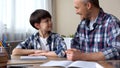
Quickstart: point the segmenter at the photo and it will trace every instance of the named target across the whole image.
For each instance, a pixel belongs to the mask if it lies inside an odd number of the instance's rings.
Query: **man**
[[[66,51],[67,55],[67,59],[70,60],[74,60],[72,61],[79,60],[96,61],[101,60],[118,59],[120,59],[120,25],[120,21],[114,16],[110,14],[105,13],[99,5],[99,1],[97,0],[74,0],[74,6],[76,10],[76,14],[79,14],[81,18],[81,21],[79,25],[78,26],[77,30],[73,39],[72,38],[71,48],[73,48]]]

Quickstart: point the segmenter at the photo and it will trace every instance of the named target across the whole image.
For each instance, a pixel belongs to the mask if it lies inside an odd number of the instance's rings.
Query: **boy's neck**
[[[49,36],[49,32],[47,32],[39,31],[39,33],[40,37],[47,38]]]

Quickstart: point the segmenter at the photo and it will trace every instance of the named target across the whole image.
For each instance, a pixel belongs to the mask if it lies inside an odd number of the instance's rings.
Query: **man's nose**
[[[79,12],[80,11],[76,10],[76,14],[79,14]]]

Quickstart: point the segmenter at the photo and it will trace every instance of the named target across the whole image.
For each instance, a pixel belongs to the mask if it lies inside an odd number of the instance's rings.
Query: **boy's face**
[[[50,18],[44,18],[46,19],[41,19],[41,21],[39,25],[39,29],[38,27],[39,30],[47,32],[52,30],[52,23]]]

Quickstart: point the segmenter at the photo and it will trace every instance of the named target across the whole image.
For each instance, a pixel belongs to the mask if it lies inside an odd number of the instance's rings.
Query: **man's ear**
[[[40,28],[40,24],[39,23],[35,23],[34,25],[38,30]]]
[[[87,9],[91,9],[92,7],[92,5],[89,1],[87,4]]]

